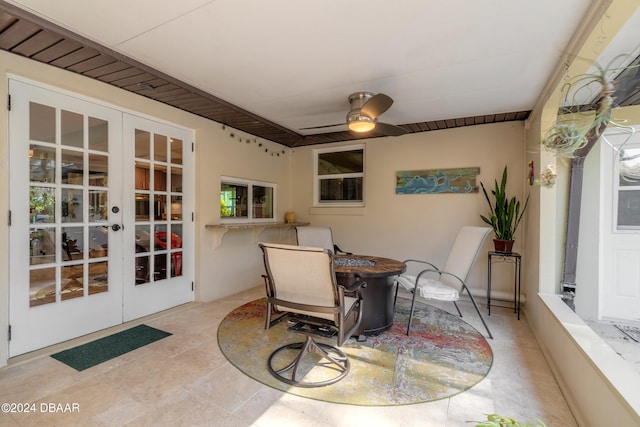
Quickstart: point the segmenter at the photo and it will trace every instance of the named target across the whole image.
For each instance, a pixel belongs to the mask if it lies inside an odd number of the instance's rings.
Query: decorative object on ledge
[[[528,205],[529,199],[528,195],[523,208],[515,196],[509,198],[506,194],[507,172],[507,166],[504,167],[500,185],[494,179],[494,188],[491,192],[493,196],[493,204],[483,184],[481,186],[485,197],[490,209],[490,217],[480,215],[481,219],[493,228],[495,236],[494,243],[496,252],[510,253],[513,245],[513,237]]]
[[[253,232],[253,240],[257,244],[260,233],[265,229],[290,229],[299,226],[306,226],[311,223],[305,222],[295,222],[291,223],[273,222],[261,222],[259,223],[238,223],[216,224],[206,224],[204,228],[211,229],[214,233],[214,248],[218,248],[220,245],[224,236],[228,231],[235,230],[248,230]]]
[[[478,167],[468,168],[437,169],[425,170],[403,171],[396,172],[396,194],[427,194],[450,193],[473,193],[478,192],[478,187],[476,183],[476,177],[480,170]]]
[[[291,224],[295,223],[296,219],[296,215],[295,212],[291,211],[287,211],[289,212],[286,212],[284,217],[285,221],[285,223],[290,224]]]

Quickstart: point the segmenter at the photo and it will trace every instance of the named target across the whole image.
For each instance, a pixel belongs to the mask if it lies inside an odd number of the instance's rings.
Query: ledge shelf
[[[212,230],[214,233],[214,248],[218,248],[220,245],[224,236],[228,231],[235,230],[251,230],[253,233],[254,242],[257,243],[260,233],[265,229],[271,229],[275,228],[280,229],[288,229],[299,226],[306,226],[310,224],[309,222],[297,222],[291,223],[277,222],[273,223],[265,222],[259,223],[239,223],[217,224],[206,224],[205,228]]]

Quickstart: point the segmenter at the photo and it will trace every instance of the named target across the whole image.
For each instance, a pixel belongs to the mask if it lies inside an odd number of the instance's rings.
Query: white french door
[[[623,319],[627,320],[640,321],[640,143],[635,135],[632,139],[630,131],[623,131],[615,128],[606,132],[604,137],[611,145],[601,143],[603,187],[604,188],[602,201],[603,206],[602,259],[603,274],[600,283],[600,297],[599,318]],[[640,129],[635,130],[637,136]]]
[[[124,289],[123,317],[125,321],[137,318],[193,300],[193,248],[192,189],[193,157],[191,151],[192,132],[132,115],[124,115],[124,157],[126,164],[124,213],[125,229],[125,247],[134,252],[125,260],[125,276],[129,279]]]
[[[183,220],[185,211],[192,206],[190,179],[183,179],[182,169],[191,161],[190,132],[150,122],[138,127],[158,137],[149,146],[148,159],[138,151],[135,133],[122,125],[135,119],[119,110],[29,83],[10,79],[11,108],[9,121],[10,203],[11,210],[9,291],[11,336],[9,347],[10,357],[93,332],[192,300],[193,254],[192,222]],[[141,192],[148,196],[147,207],[136,200],[136,165],[144,163],[155,174],[146,185],[157,185]],[[164,156],[160,134],[149,125],[160,126],[167,139]],[[183,138],[180,148],[169,138]],[[145,230],[148,234],[146,242],[142,236]],[[165,187],[179,182],[179,186]]]

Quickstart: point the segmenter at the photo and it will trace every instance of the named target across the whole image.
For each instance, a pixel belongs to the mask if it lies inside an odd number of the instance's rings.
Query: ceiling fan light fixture
[[[357,132],[361,133],[370,131],[374,129],[376,124],[375,125],[375,120],[368,117],[360,115],[356,117],[349,120],[348,122],[348,126],[351,131]]]

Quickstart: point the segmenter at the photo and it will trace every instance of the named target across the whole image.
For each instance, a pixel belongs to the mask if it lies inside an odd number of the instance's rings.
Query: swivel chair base
[[[271,354],[268,360],[268,368],[270,373],[279,380],[290,385],[308,388],[325,386],[338,382],[348,374],[350,367],[350,363],[346,354],[336,347],[327,344],[316,342],[312,337],[307,336],[306,341],[288,344],[278,348]],[[306,353],[314,353],[321,356],[326,362],[319,361],[311,368],[320,367],[325,370],[333,370],[338,372],[338,375],[327,380],[307,382],[297,378],[298,370]],[[299,350],[297,355],[292,361],[282,368],[278,369],[273,367],[273,361],[279,353],[286,350]]]

